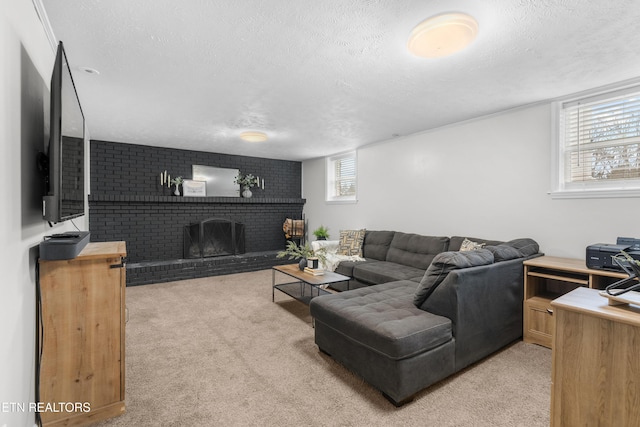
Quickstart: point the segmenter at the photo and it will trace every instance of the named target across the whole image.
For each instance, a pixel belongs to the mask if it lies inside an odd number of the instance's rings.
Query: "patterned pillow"
[[[362,257],[362,245],[364,238],[366,229],[362,229],[360,230],[341,230],[337,254],[345,255],[350,256],[358,256]]]
[[[485,246],[485,243],[480,243],[472,241],[466,238],[465,238],[462,243],[460,249],[460,251],[469,251],[481,249]]]

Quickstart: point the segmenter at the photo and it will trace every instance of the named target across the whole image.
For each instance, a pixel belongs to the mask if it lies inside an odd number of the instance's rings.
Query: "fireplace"
[[[221,218],[210,218],[199,222],[190,224],[184,227],[184,258],[188,259],[240,254],[245,253],[245,241],[244,224]]]

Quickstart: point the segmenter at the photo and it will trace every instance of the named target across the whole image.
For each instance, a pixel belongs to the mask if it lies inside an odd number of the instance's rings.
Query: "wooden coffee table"
[[[332,293],[325,289],[328,285],[341,282],[349,282],[351,277],[328,271],[321,275],[315,275],[300,270],[298,264],[293,264],[289,265],[281,265],[272,267],[272,302],[275,302],[275,291],[276,289],[308,305],[310,300],[317,296]],[[296,279],[296,281],[284,283],[276,284],[276,271]]]

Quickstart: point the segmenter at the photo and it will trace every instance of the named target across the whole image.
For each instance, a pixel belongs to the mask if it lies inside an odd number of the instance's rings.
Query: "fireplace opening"
[[[184,227],[184,249],[183,254],[185,259],[211,257],[240,254],[245,253],[245,239],[244,224],[221,218],[210,218],[199,222],[190,224]]]

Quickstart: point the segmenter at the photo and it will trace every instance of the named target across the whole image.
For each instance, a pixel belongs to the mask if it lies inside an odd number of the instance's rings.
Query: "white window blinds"
[[[640,181],[640,87],[635,87],[563,103],[560,114],[561,141],[564,179],[565,184],[569,186],[573,183],[618,182],[619,186],[624,181]]]
[[[355,169],[355,159],[352,157],[337,160],[334,162],[335,184],[335,194],[338,196],[350,196],[355,195],[355,186],[356,182]]]
[[[356,201],[357,179],[357,160],[355,151],[344,154],[327,158],[327,201]]]

